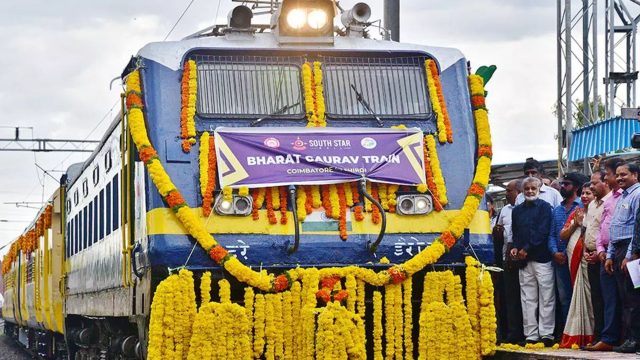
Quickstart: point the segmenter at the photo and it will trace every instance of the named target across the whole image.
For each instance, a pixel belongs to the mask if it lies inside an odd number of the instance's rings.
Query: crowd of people
[[[586,351],[610,351],[640,354],[640,289],[635,289],[628,272],[627,262],[640,258],[640,168],[634,163],[624,161],[617,156],[594,162],[593,172],[590,176],[577,172],[570,172],[553,181],[547,178],[540,163],[532,158],[527,159],[523,167],[523,178],[511,180],[506,186],[506,205],[492,217],[496,264],[505,270],[497,275],[496,296],[498,319],[498,335],[502,342],[524,344],[541,342],[550,347],[557,343],[564,348],[579,347]]]

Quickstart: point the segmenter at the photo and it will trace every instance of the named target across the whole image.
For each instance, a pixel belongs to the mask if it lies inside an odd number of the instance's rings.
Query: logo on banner
[[[294,151],[295,150],[301,151],[306,149],[306,145],[303,140],[300,139],[300,137],[296,137],[298,138],[292,143]]]
[[[361,140],[361,144],[363,148],[368,149],[374,149],[377,145],[377,144],[376,140],[370,137],[366,137]]]
[[[278,139],[273,137],[266,138],[263,143],[265,144],[264,145],[270,148],[278,148],[280,147],[280,143]]]

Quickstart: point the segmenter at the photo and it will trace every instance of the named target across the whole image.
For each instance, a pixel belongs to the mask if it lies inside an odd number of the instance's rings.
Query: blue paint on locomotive
[[[337,236],[301,235],[299,251],[291,255],[287,255],[286,248],[293,240],[293,236],[220,234],[213,234],[217,240],[231,251],[241,252],[248,246],[246,258],[240,254],[241,261],[251,266],[306,265],[320,266],[332,264],[358,264],[377,263],[381,257],[386,256],[394,263],[402,262],[433,241],[438,234],[407,234],[386,234],[375,257],[366,250],[366,241],[374,241],[377,235],[363,235],[349,234],[349,241],[343,242]],[[174,184],[180,190],[189,206],[200,208],[198,150],[197,143],[189,154],[182,153],[179,138],[179,124],[181,103],[180,90],[182,71],[174,71],[149,59],[143,59],[143,87],[145,95],[148,135]],[[463,58],[442,72],[441,76],[454,136],[454,143],[437,147],[444,177],[447,185],[449,202],[448,209],[461,209],[469,185],[472,180],[476,149],[475,127],[467,87],[467,61]],[[184,265],[195,244],[193,238],[183,235],[149,235],[149,260],[152,267],[174,267]],[[493,263],[493,246],[489,235],[472,235],[470,237],[475,252],[483,263]],[[252,119],[215,120],[198,118],[196,122],[198,130],[212,131],[217,126],[247,126]],[[147,174],[146,183],[146,210],[167,207]],[[213,268],[213,263],[200,246],[196,246],[189,261],[189,267],[202,268]],[[464,243],[460,241],[439,263],[449,264],[463,262]],[[435,127],[434,122],[399,121],[408,126],[416,126],[432,133]],[[307,121],[303,120],[271,121],[268,126],[305,126]],[[339,126],[364,126],[362,121],[341,121]],[[401,242],[412,243],[403,247],[397,248]],[[386,127],[395,124],[387,120]],[[487,209],[483,201],[480,209]]]
[[[361,265],[378,264],[382,257],[386,257],[393,263],[401,263],[407,260],[430,244],[438,234],[387,234],[379,246],[375,255],[366,249],[366,236],[350,236],[347,241],[342,241],[336,236],[312,235],[302,237],[298,251],[290,256],[287,252],[287,247],[291,245],[292,237],[279,235],[235,234],[219,234],[215,236],[217,241],[224,245],[230,253],[236,256],[246,265],[256,267],[293,267],[297,266],[340,265],[356,264]],[[167,267],[174,268],[187,265],[194,268],[215,268],[214,264],[203,249],[198,246],[192,238],[179,235],[155,235],[150,238],[149,260],[154,267]],[[473,250],[464,244],[464,240],[459,241],[450,252],[446,254],[439,260],[438,264],[464,264],[464,254],[475,252],[483,263],[493,263],[492,243],[489,235],[479,235],[471,234],[470,239]]]

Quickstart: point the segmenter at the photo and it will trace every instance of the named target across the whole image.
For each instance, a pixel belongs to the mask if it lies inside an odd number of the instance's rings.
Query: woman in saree
[[[581,200],[584,207],[577,208],[570,214],[560,234],[560,239],[568,242],[566,253],[569,264],[573,293],[567,318],[560,345],[563,348],[582,347],[592,342],[594,334],[594,321],[590,290],[590,285],[588,280],[587,263],[583,255],[584,251],[584,232],[583,221],[590,202],[594,199],[594,195],[590,189],[590,183],[586,183],[582,187]]]

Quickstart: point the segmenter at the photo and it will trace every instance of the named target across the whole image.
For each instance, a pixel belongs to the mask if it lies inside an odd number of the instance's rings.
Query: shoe
[[[595,344],[591,345],[588,345],[583,348],[583,350],[590,351],[612,351],[614,347],[611,345],[601,341],[600,341]]]
[[[524,347],[528,344],[535,344],[539,342],[539,340],[529,339],[527,339],[518,343],[519,346]]]
[[[624,353],[635,353],[638,347],[638,342],[634,340],[626,340],[623,344],[619,346],[613,347],[613,351],[615,352]]]
[[[553,347],[554,343],[554,339],[550,338],[542,338],[542,343],[543,343],[545,347]]]

